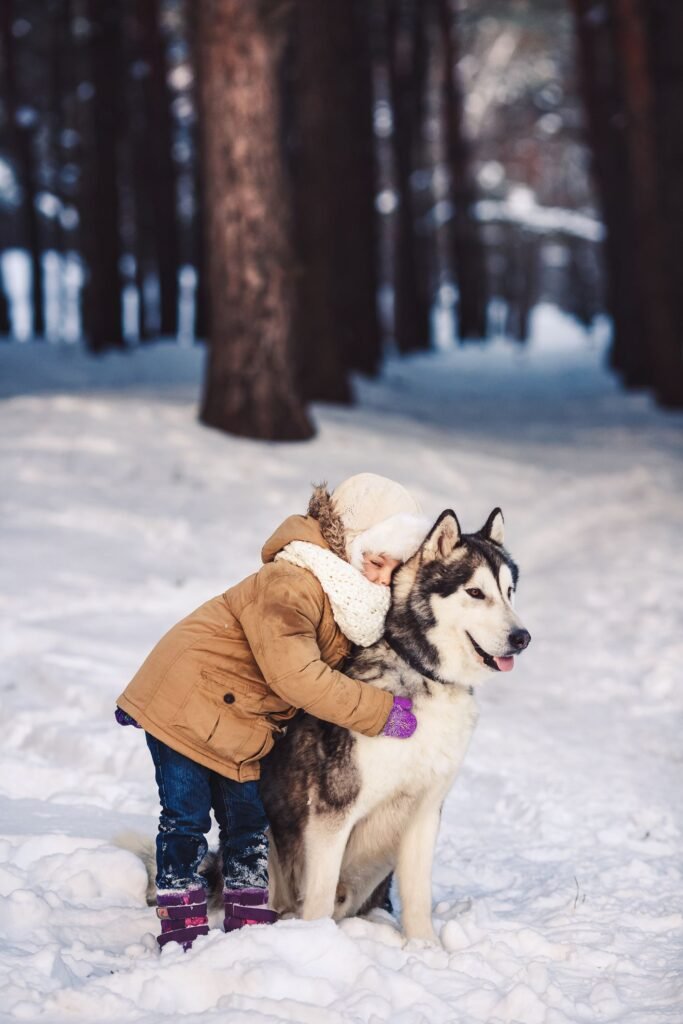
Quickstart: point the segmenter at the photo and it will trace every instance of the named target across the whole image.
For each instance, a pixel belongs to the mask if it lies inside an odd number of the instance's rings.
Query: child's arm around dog
[[[282,562],[277,562],[261,568],[254,598],[241,612],[240,621],[253,655],[270,689],[293,707],[301,708],[321,719],[373,736],[381,731],[386,722],[393,703],[392,694],[352,679],[323,661],[317,634],[323,617],[323,597],[318,582],[310,572]]]

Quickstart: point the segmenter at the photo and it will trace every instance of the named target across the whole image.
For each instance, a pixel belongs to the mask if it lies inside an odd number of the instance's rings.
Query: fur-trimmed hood
[[[317,521],[322,536],[332,552],[342,559],[347,560],[346,543],[346,531],[340,515],[336,510],[326,483],[314,486],[313,492],[309,501],[307,515]]]
[[[291,515],[280,525],[262,547],[262,559],[264,563],[272,562],[277,554],[292,541],[304,541],[330,550],[342,560],[347,561],[345,529],[341,518],[335,510],[327,485],[323,483],[315,486],[309,502],[307,515]]]

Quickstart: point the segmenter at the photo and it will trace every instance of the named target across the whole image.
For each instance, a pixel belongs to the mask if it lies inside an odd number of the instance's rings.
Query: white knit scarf
[[[330,551],[312,543],[301,541],[292,541],[275,556],[275,560],[284,560],[308,570],[314,574],[319,581],[330,602],[334,619],[344,635],[358,646],[369,647],[383,636],[385,619],[391,603],[391,588],[372,583],[363,576],[361,572]]]

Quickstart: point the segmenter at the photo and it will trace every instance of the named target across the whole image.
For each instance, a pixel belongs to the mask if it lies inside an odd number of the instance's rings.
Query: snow
[[[548,207],[538,204],[533,190],[524,186],[515,186],[504,200],[489,199],[479,200],[476,205],[476,213],[478,218],[483,221],[495,220],[519,224],[528,230],[543,234],[557,232],[596,242],[604,241],[605,229],[603,224],[597,217],[585,212],[559,207]],[[556,115],[547,115],[542,120]]]
[[[683,915],[679,666],[683,660],[682,416],[658,411],[644,394],[624,394],[605,370],[605,325],[588,338],[557,311],[541,306],[528,347],[504,341],[388,363],[381,382],[359,382],[356,408],[316,407],[319,435],[310,443],[277,445],[225,437],[195,420],[202,351],[165,345],[91,360],[76,347],[17,345],[0,347],[0,630],[3,743],[0,752],[0,1019],[49,1021],[356,1022],[499,1024],[679,1024],[683,1017]],[[151,762],[140,733],[114,724],[113,701],[162,631],[190,610],[257,567],[261,542],[284,516],[305,506],[311,481],[336,481],[362,469],[384,472],[411,486],[432,515],[452,505],[466,529],[477,529],[497,503],[504,508],[509,547],[522,569],[518,608],[534,640],[514,670],[480,690],[481,719],[464,768],[445,806],[432,887],[440,948],[404,943],[388,915],[342,923],[289,921],[226,936],[216,926],[188,952],[155,948],[156,919],[145,903],[145,871],[140,861],[113,841],[126,828],[153,837],[157,807]]]

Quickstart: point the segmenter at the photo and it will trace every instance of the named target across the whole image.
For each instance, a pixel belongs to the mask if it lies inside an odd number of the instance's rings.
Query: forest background
[[[352,401],[351,372],[375,375],[385,354],[478,343],[504,333],[524,344],[535,305],[550,300],[588,327],[605,311],[614,327],[610,361],[625,386],[650,388],[664,406],[682,406],[683,203],[677,185],[683,160],[683,58],[675,42],[683,29],[681,5],[663,0],[324,0],[202,0],[8,0],[2,5],[0,143],[0,337],[87,346],[93,353],[136,348],[162,337],[186,345],[205,340],[210,345],[201,408],[203,422],[242,435],[279,439],[311,436],[307,401]]]

